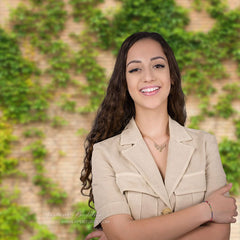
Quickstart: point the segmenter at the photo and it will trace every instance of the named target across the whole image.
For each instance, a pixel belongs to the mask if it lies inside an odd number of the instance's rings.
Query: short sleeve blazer
[[[182,126],[169,117],[169,123],[170,137],[168,150],[167,165],[165,177],[165,182],[163,182],[161,175],[155,162],[133,118],[120,134],[95,144],[92,157],[92,185],[95,209],[97,213],[95,218],[94,227],[96,227],[106,218],[112,215],[119,214],[129,214],[135,219],[147,218],[161,215],[164,208],[169,208],[174,212],[201,202],[212,192],[226,184],[226,176],[223,169],[218,149],[216,138],[210,134],[200,130],[190,129]]]

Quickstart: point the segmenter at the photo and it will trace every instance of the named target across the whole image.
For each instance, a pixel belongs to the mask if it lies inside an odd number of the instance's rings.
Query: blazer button
[[[166,215],[172,213],[172,210],[171,209],[167,207],[168,208],[165,208],[162,212],[161,211],[162,215]]]

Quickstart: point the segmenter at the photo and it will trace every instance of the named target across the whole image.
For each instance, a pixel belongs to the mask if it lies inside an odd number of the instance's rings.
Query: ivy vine
[[[33,142],[24,149],[29,150],[30,150],[32,154],[33,158],[33,162],[35,166],[37,173],[33,178],[33,183],[38,186],[40,186],[41,190],[41,191],[38,193],[46,198],[48,203],[58,205],[63,203],[67,197],[67,194],[57,185],[59,184],[54,183],[52,179],[45,176],[44,161],[45,156],[46,158],[47,152],[47,151],[44,145],[41,140],[35,140],[37,141]]]
[[[7,239],[12,240],[18,240],[23,231],[27,230],[31,232],[36,232],[30,240],[41,240],[45,239],[50,240],[55,240],[57,236],[49,231],[46,225],[41,225],[36,222],[36,215],[32,213],[28,207],[17,205],[16,199],[18,198],[19,192],[16,188],[11,194],[7,189],[0,188],[0,207],[1,211],[0,216],[0,224],[1,228],[0,239],[3,240]]]
[[[5,116],[19,121],[23,123],[31,121],[44,120],[46,119],[46,115],[45,111],[48,107],[47,97],[47,93],[44,88],[39,87],[38,82],[34,82],[32,78],[32,74],[39,74],[39,71],[33,63],[23,58],[18,45],[17,40],[15,35],[5,33],[2,28],[0,31],[0,101],[0,108]]]
[[[24,177],[27,175],[17,170],[18,163],[18,159],[16,158],[9,158],[8,156],[11,151],[11,143],[12,143],[18,139],[16,137],[12,135],[12,126],[8,123],[2,118],[0,118],[0,184],[1,182],[3,177],[12,176],[17,176]]]
[[[65,225],[69,225],[70,223],[70,227],[69,231],[71,232],[75,232],[77,235],[76,240],[80,240],[84,239],[87,235],[93,231],[94,225],[94,221],[96,214],[95,210],[90,210],[88,205],[87,202],[80,202],[78,203],[73,205],[72,208],[72,212],[73,212],[71,216],[67,218],[63,217],[56,217],[55,219],[59,221],[60,224]],[[98,238],[94,238],[92,239],[96,239]]]
[[[11,12],[11,23],[13,27],[13,31],[21,38],[28,38],[31,44],[38,49],[41,53],[46,54],[47,59],[50,66],[46,71],[52,76],[53,80],[51,85],[53,87],[57,85],[61,86],[65,86],[70,80],[70,76],[68,70],[70,69],[71,61],[69,58],[69,48],[67,44],[60,40],[56,40],[59,36],[60,32],[64,29],[65,22],[67,17],[67,13],[64,9],[65,4],[64,4],[63,0],[58,1],[52,0],[40,0],[42,1],[31,0],[31,5],[27,6],[23,4],[18,7]]]
[[[7,33],[2,29],[0,29],[0,109],[1,110],[0,125],[0,183],[4,178],[12,176],[24,177],[28,176],[18,170],[19,159],[15,158],[10,158],[11,148],[13,143],[18,140],[12,133],[12,125],[16,122],[25,124],[34,121],[44,121],[48,119],[46,112],[48,106],[49,94],[49,90],[41,86],[38,81],[38,76],[40,72],[34,64],[28,60],[24,59],[19,48],[19,43],[16,36],[12,33]],[[18,205],[15,200],[19,194],[12,194],[5,189],[0,188],[1,201],[0,205],[1,211],[0,217],[1,233],[0,239],[18,239],[24,228],[27,227],[32,231],[36,232],[32,239],[56,239],[56,236],[49,231],[46,226],[40,225],[36,223],[35,214],[31,213],[29,209]],[[39,159],[34,158],[34,162],[36,166],[38,174],[38,181],[34,178],[35,183],[42,187],[41,194],[48,197],[48,202],[52,204],[61,204],[67,196],[65,192],[55,183],[51,179],[44,176],[44,167],[41,165],[43,156],[35,155]],[[44,137],[39,131],[32,132],[27,134],[28,137],[33,136]]]

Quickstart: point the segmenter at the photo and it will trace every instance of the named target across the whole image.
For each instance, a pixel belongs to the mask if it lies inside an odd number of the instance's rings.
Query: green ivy
[[[17,204],[16,200],[19,194],[19,191],[15,189],[14,192],[10,193],[6,189],[2,188],[0,190],[0,210],[1,208],[0,217],[0,240],[18,240],[23,231],[27,229],[29,231],[34,231],[37,233],[30,240],[55,240],[56,236],[48,230],[46,226],[37,224],[35,214],[31,213],[30,209],[27,207],[21,206]]]
[[[190,128],[198,129],[200,128],[199,125],[204,119],[204,116],[200,114],[201,115],[191,116],[190,119],[190,124],[187,126]]]
[[[31,138],[31,137],[35,137],[44,138],[45,136],[44,132],[38,129],[39,128],[32,127],[28,129],[23,132],[24,137]]]
[[[67,125],[68,123],[63,117],[59,116],[54,116],[51,121],[51,126],[55,128]]]
[[[58,205],[63,203],[67,197],[67,196],[66,192],[61,189],[56,182],[55,184],[52,179],[45,176],[44,177],[45,170],[43,165],[44,163],[44,159],[47,155],[47,150],[41,140],[36,140],[27,146],[25,149],[31,151],[33,158],[33,162],[35,166],[37,173],[33,178],[33,182],[35,185],[40,186],[41,190],[41,191],[38,193],[46,198],[48,203]]]
[[[207,12],[209,13],[212,18],[216,18],[219,19],[224,16],[224,12],[226,12],[228,8],[227,7],[226,1],[222,0],[207,0],[208,4],[206,8]]]
[[[97,54],[93,47],[93,42],[92,38],[88,34],[88,32],[84,32],[83,34],[79,35],[73,34],[72,37],[83,47],[80,51],[76,52],[74,58],[75,58],[76,70],[78,74],[81,73],[85,74],[87,81],[87,85],[81,85],[81,92],[86,95],[90,96],[90,101],[88,105],[80,108],[77,111],[81,113],[90,112],[96,111],[102,100],[105,93],[106,87],[106,82],[105,69],[98,64],[95,58]]]
[[[223,89],[226,93],[219,96],[219,98],[218,103],[214,106],[215,110],[215,115],[220,116],[224,118],[228,118],[231,116],[236,112],[232,106],[232,101],[235,100],[239,99],[240,101],[240,84],[236,83],[231,83],[233,84],[226,84],[223,88]]]
[[[77,135],[81,136],[86,135],[87,135],[88,132],[85,128],[81,128],[77,130]]]
[[[94,230],[94,221],[96,213],[95,210],[90,209],[87,203],[88,202],[80,202],[72,206],[73,213],[71,217],[70,218],[56,217],[56,218],[60,223],[61,224],[66,225],[70,225],[70,232],[74,232],[78,235],[77,236],[76,240],[81,240],[83,239],[90,233]],[[94,238],[92,239],[96,239],[98,238]]]
[[[0,30],[0,100],[0,106],[2,109],[5,116],[10,118],[19,120],[21,122],[26,122],[46,119],[46,115],[45,111],[48,107],[48,103],[46,99],[46,92],[38,86],[38,84],[33,82],[31,78],[33,74],[38,74],[39,72],[33,63],[23,58],[19,48],[18,43],[16,37],[12,34],[8,34],[1,29]]]
[[[68,72],[71,65],[70,50],[67,44],[60,40],[56,40],[63,29],[67,18],[67,13],[64,8],[65,4],[64,4],[63,0],[58,1],[52,0],[44,0],[40,1],[31,1],[33,5],[27,6],[22,4],[11,12],[11,23],[12,23],[14,32],[21,38],[28,38],[33,46],[38,48],[42,53],[46,54],[50,66],[46,71],[52,76],[53,80],[52,84],[54,85],[65,86],[70,80],[70,76]]]
[[[64,2],[61,0],[57,1],[53,0],[43,0],[41,1],[31,1],[33,5],[27,6],[21,3],[16,9],[12,10],[11,15],[11,19],[13,26],[14,31],[20,35],[25,37],[31,35],[33,41],[36,36],[35,35],[36,31],[41,40],[51,40],[52,35],[58,36],[59,32],[63,30],[67,15],[67,13],[64,9]]]
[[[75,101],[65,100],[61,106],[62,110],[68,111],[69,112],[75,112],[76,102]]]
[[[58,104],[61,108],[61,109],[65,111],[74,113],[76,110],[76,102],[71,100],[69,95],[65,94],[62,94],[61,97],[60,103],[59,101]]]
[[[18,159],[14,158],[9,158],[8,156],[11,151],[11,144],[17,140],[16,136],[12,136],[12,126],[8,123],[4,119],[0,118],[0,184],[1,182],[3,177],[12,176],[20,176],[25,177],[26,175],[18,170],[16,167],[18,166]]]
[[[219,100],[216,106],[215,105],[216,114],[224,118],[228,118],[235,112],[231,104],[232,98],[230,95],[224,95],[219,97]]]
[[[240,119],[237,119],[233,122],[235,123],[236,131],[236,135],[239,141],[240,141]]]
[[[240,193],[239,192],[240,182],[240,160],[239,162],[240,156],[240,142],[238,141],[233,141],[228,139],[224,139],[219,145],[219,150],[224,169],[226,173],[228,182],[229,182],[233,183],[232,192],[236,194]]]
[[[203,1],[199,0],[194,0],[192,3],[192,5],[195,10],[200,12],[202,10],[203,6],[201,5],[203,5]]]
[[[49,204],[59,205],[63,203],[67,197],[67,193],[62,189],[57,185],[59,184],[54,183],[52,179],[47,177],[40,173],[33,177],[33,183],[36,185],[41,187],[41,191],[38,193],[42,196],[44,196]],[[39,167],[38,167],[37,171],[41,172],[43,170]],[[36,163],[39,164],[39,162]]]
[[[0,215],[0,224],[1,228],[0,239],[8,239],[15,240],[19,239],[19,236],[22,232],[25,226],[30,226],[36,220],[34,214],[30,214],[30,212],[29,208],[20,206],[15,203],[13,205],[13,202],[17,197],[19,193],[16,191],[11,195],[3,189],[0,189],[0,206],[1,210]]]
[[[66,86],[69,81],[70,83],[70,75],[68,72],[71,67],[72,63],[70,50],[67,44],[63,43],[63,42],[59,40],[57,41],[52,41],[52,43],[50,43],[43,45],[41,43],[41,47],[44,53],[46,53],[49,59],[49,63],[50,67],[47,71],[53,78],[53,84],[61,86]]]
[[[66,66],[69,60],[64,62],[60,60],[66,58],[65,49],[65,45],[58,41],[49,42],[46,36],[53,33],[56,35],[62,28],[58,28],[57,24],[65,20],[59,15],[64,5],[59,5],[60,1],[47,1],[40,7],[49,11],[41,16],[40,12],[36,13],[36,5],[29,9],[25,5],[21,5],[16,10],[12,12],[12,22],[14,30],[17,35],[7,33],[2,29],[0,29],[0,86],[1,90],[0,95],[0,107],[5,118],[25,123],[32,121],[47,120],[46,111],[50,97],[49,93],[54,89],[51,85],[43,87],[38,80],[38,77],[41,73],[32,62],[23,58],[19,46],[22,37],[28,37],[32,45],[52,56],[52,61],[50,61],[50,66],[58,71],[58,82],[65,82],[59,71],[66,71]],[[31,146],[33,151],[34,159],[34,163],[37,170],[37,176],[32,180],[38,185],[42,186],[40,194],[45,195],[49,203],[54,204],[61,204],[67,197],[66,193],[55,183],[51,179],[44,176],[43,157],[45,153],[42,148],[33,144]],[[5,177],[11,175],[17,175],[26,176],[26,174],[20,173],[17,169],[18,159],[10,159],[6,157],[10,152],[10,141],[5,141],[11,136],[4,131],[0,141],[3,143],[4,151],[0,153],[1,173],[1,177]],[[54,239],[57,237],[48,231],[46,227],[35,224],[34,229],[37,233],[33,239]],[[44,137],[41,132],[32,130],[24,133],[26,137]],[[16,231],[16,237],[8,234],[3,233],[4,239],[8,236],[8,239],[18,239],[19,232]],[[13,202],[9,208],[17,212]],[[44,23],[38,21],[40,16],[43,17]],[[54,71],[48,70],[48,72],[54,76]],[[32,20],[38,24],[32,25]],[[33,33],[36,29],[39,35]],[[10,230],[14,233],[14,228]],[[31,1],[35,4],[37,1]],[[44,1],[38,1],[39,4]],[[56,77],[53,78],[56,83]],[[10,219],[7,219],[11,225]],[[7,129],[5,123],[4,127]]]
[[[100,3],[102,3],[105,1],[103,0],[87,0],[89,1],[83,0],[70,0],[69,2],[73,7],[73,16],[75,20],[75,21],[79,21],[82,19],[86,20],[93,17],[94,15],[93,13],[92,15],[93,7]]]
[[[37,233],[32,237],[31,238],[30,240],[56,240],[57,238],[57,236],[49,231],[46,225],[43,225],[35,224],[34,228]]]

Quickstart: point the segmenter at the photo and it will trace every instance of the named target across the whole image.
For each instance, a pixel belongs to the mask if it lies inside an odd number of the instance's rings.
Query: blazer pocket
[[[192,173],[184,175],[182,179],[175,190],[176,202],[175,211],[177,211],[185,208],[199,203],[203,201],[204,199],[205,194],[206,190],[206,181],[205,172],[203,171],[199,171],[201,172]]]
[[[142,209],[147,207],[149,206],[143,206],[142,203],[145,202],[145,198],[150,198],[152,202],[147,205],[153,204],[152,205],[152,206],[156,205],[154,209],[157,213],[157,198],[158,196],[147,183],[142,177],[142,176],[136,173],[118,173],[120,174],[116,174],[116,182],[119,188],[121,193],[124,194],[127,200],[133,218],[136,219],[141,219],[142,215]]]

